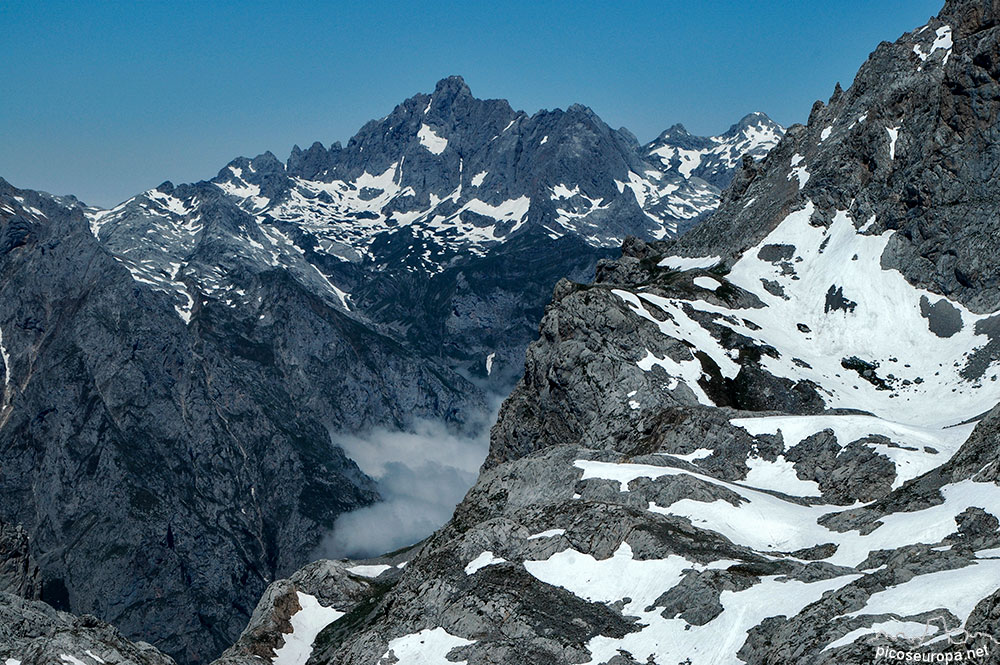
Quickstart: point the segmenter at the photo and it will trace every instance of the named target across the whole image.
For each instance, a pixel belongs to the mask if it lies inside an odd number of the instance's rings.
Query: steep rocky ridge
[[[115,628],[90,615],[78,617],[57,611],[43,602],[27,600],[14,594],[0,592],[0,657],[6,665],[45,665],[53,663],[63,663],[95,665],[173,665],[174,661],[147,643],[129,641]]]

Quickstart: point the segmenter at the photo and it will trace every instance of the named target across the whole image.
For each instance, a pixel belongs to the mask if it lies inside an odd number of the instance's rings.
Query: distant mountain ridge
[[[748,115],[719,137],[695,137],[676,127],[642,147],[627,130],[612,130],[584,105],[529,115],[512,109],[506,101],[476,99],[460,76],[440,80],[432,94],[415,94],[382,119],[370,121],[344,146],[314,144],[304,152],[296,145],[284,164],[270,153],[231,161],[212,181],[174,187],[168,182],[108,210],[90,210],[93,232],[141,281],[169,295],[181,317],[190,318],[197,302],[189,287],[234,304],[252,297],[243,278],[279,265],[329,304],[405,335],[424,352],[455,361],[466,372],[483,376],[487,354],[497,352],[494,363],[509,386],[548,290],[560,275],[585,277],[599,258],[610,255],[628,235],[650,240],[673,237],[694,225],[719,204],[719,184],[727,183],[745,150],[755,159],[760,159],[785,131],[760,112]],[[467,287],[481,259],[504,266],[500,272],[517,271],[521,260],[505,245],[519,237],[517,255],[529,247],[552,260],[550,276],[528,300],[508,290],[494,301],[520,301],[492,317],[497,327],[505,321],[524,322],[514,344],[499,342],[499,349],[471,342],[462,330],[460,343],[440,323],[469,296],[477,307],[492,308],[481,295],[493,285]],[[430,303],[432,317],[400,307],[400,299],[433,292],[455,294],[445,302]],[[224,220],[219,217],[220,200],[240,210]],[[217,240],[227,247],[206,253],[201,249]],[[518,272],[511,284],[524,284],[532,275]],[[532,301],[530,323],[518,310]],[[204,225],[217,218],[220,232]]]
[[[784,129],[761,112],[755,112],[744,117],[721,135],[710,137],[693,136],[680,124],[674,125],[643,148],[649,157],[658,159],[665,168],[674,170],[687,178],[698,177],[721,189],[727,188],[744,154],[750,155],[754,160],[760,160],[775,146],[785,133]]]

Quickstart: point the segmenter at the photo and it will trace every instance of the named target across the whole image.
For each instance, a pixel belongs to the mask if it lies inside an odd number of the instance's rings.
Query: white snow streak
[[[5,391],[9,400],[9,391],[11,384],[11,371],[10,356],[8,351],[4,345],[3,334],[2,329],[0,329],[0,358],[2,358],[4,366],[4,379]]]
[[[894,160],[895,156],[896,143],[898,138],[898,134],[900,127],[896,126],[897,127],[886,127],[886,130],[889,135],[890,139],[890,144],[889,148],[890,156],[890,160]]]
[[[658,264],[659,267],[667,268],[672,270],[683,271],[698,269],[708,269],[718,265],[721,261],[721,257],[716,256],[700,257],[692,257],[670,256],[661,260]]]
[[[557,528],[555,529],[551,529],[538,533],[528,536],[526,540],[531,540],[549,538],[558,536],[566,534],[566,529]]]
[[[292,628],[292,633],[283,635],[284,645],[275,651],[275,655],[271,661],[273,665],[304,665],[312,653],[314,640],[321,630],[342,616],[344,612],[322,606],[314,596],[296,591],[301,609],[291,616],[290,621]]]
[[[466,574],[470,575],[485,567],[507,562],[506,560],[500,557],[495,556],[491,551],[488,550],[483,552],[470,562],[464,569]]]

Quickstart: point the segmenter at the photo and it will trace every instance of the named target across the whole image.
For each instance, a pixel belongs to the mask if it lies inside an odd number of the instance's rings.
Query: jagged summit
[[[458,75],[451,75],[437,82],[432,98],[437,97],[441,97],[449,101],[459,98],[466,97],[473,97],[469,87],[462,76]]]
[[[784,128],[770,118],[767,114],[757,111],[746,115],[724,132],[721,136],[734,136],[754,130],[759,131],[769,131],[779,136],[783,135]]]
[[[744,154],[749,154],[754,160],[759,160],[773,148],[784,134],[784,129],[763,113],[755,112],[745,116],[721,135],[710,137],[693,136],[682,124],[674,124],[643,148],[649,157],[658,161],[667,168],[675,169],[686,178],[698,177],[724,190],[731,180],[733,172]]]
[[[657,137],[656,141],[660,142],[664,142],[670,138],[687,136],[691,136],[690,133],[682,123],[676,123],[665,130]]]

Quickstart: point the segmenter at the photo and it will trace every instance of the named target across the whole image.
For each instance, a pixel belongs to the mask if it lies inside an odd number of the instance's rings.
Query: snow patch
[[[386,564],[363,564],[347,568],[347,571],[353,574],[364,577],[371,578],[377,577],[387,570],[394,567]]]
[[[438,627],[431,629],[426,629],[391,640],[382,659],[388,660],[391,654],[400,665],[465,665],[467,660],[453,661],[447,659],[447,654],[455,648],[475,643],[469,640],[452,635],[443,628]]]
[[[305,665],[313,651],[313,643],[316,637],[324,628],[344,615],[345,613],[331,608],[325,607],[319,603],[316,597],[297,591],[297,596],[301,609],[291,616],[290,620],[292,632],[283,636],[285,642],[279,649],[275,650],[275,654],[271,661],[273,665]]]
[[[789,180],[797,179],[799,184],[798,187],[801,191],[808,181],[810,176],[805,165],[799,166],[799,164],[803,162],[804,158],[800,154],[795,154],[791,159],[790,165],[792,169],[787,178]]]
[[[688,462],[694,462],[709,457],[714,453],[714,449],[704,448],[699,448],[692,452],[684,454],[672,453],[662,453]]]
[[[695,277],[693,281],[694,285],[707,290],[714,291],[723,285],[722,283],[711,277],[702,275],[702,276]]]
[[[695,395],[699,403],[709,406],[715,406],[715,404],[707,395],[698,383],[703,372],[700,362],[694,358],[680,362],[675,361],[668,356],[658,357],[647,349],[645,357],[637,362],[638,367],[647,373],[655,366],[662,367],[669,376],[673,379],[668,386],[668,390],[674,390],[682,382],[690,388]]]
[[[935,39],[928,50],[924,51],[920,44],[913,46],[913,51],[923,64],[936,50],[945,50],[946,52],[941,64],[946,64],[951,54],[953,45],[953,39],[951,27],[949,25],[945,25],[935,31]]]
[[[776,460],[770,461],[757,457],[750,457],[746,461],[749,471],[743,483],[761,489],[777,491],[794,496],[807,497],[818,497],[823,494],[815,481],[799,479],[792,463],[779,455]]]
[[[488,550],[483,552],[470,562],[464,569],[466,574],[470,575],[485,567],[507,562],[506,560],[500,557],[495,556],[491,551]]]
[[[566,534],[566,529],[557,528],[548,530],[528,536],[526,540],[532,540],[555,537],[558,536]]]
[[[145,192],[145,196],[150,200],[174,214],[180,216],[186,215],[192,211],[184,202],[175,197],[154,189]]]
[[[439,136],[426,124],[422,124],[420,129],[417,135],[420,143],[432,154],[439,155],[446,149],[448,141],[444,138]]]
[[[690,569],[703,569],[722,566],[703,566],[676,555],[670,555],[663,559],[638,560],[634,558],[631,546],[624,541],[610,558],[600,560],[572,549],[563,550],[542,561],[525,560],[524,566],[530,574],[543,582],[564,588],[576,595],[589,601],[611,603],[627,598],[632,599],[622,610],[623,614],[634,614],[642,611],[651,604],[665,591],[680,582],[683,571]]]
[[[890,160],[894,160],[895,156],[896,143],[898,138],[898,134],[900,127],[896,126],[897,127],[887,127],[885,128],[890,138],[890,144],[889,148],[890,156]]]
[[[11,385],[11,371],[10,356],[8,351],[4,345],[2,328],[0,331],[0,359],[1,357],[4,365],[4,379],[5,393],[8,400],[10,396],[9,392]]]
[[[672,270],[683,271],[698,269],[708,269],[717,265],[721,262],[722,258],[717,256],[699,257],[692,257],[670,256],[661,260],[658,264],[659,267],[667,268]]]
[[[692,173],[700,164],[703,157],[703,153],[699,151],[683,149],[679,148],[675,151],[680,162],[677,168],[678,172],[685,178],[690,178]]]

